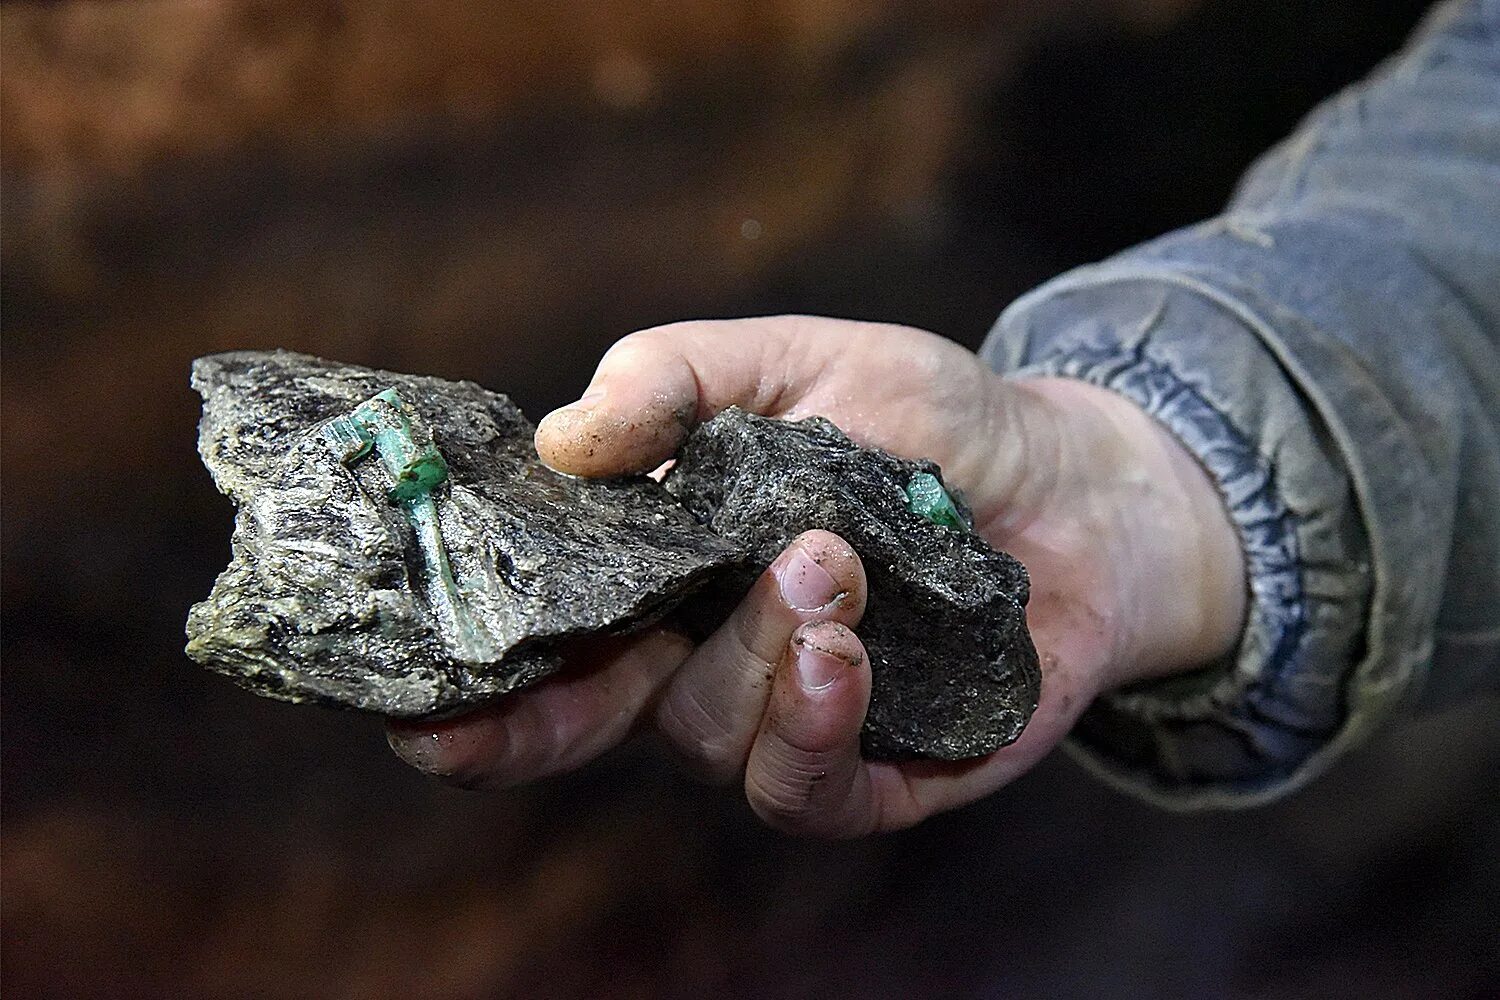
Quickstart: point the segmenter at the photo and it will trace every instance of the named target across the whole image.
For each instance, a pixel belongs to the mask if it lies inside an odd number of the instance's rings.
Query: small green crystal
[[[967,526],[949,495],[937,477],[929,473],[918,473],[912,477],[905,490],[910,511],[935,524],[966,530]]]

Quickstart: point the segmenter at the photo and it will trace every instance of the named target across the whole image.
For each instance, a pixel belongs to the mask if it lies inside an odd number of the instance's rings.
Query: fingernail
[[[801,548],[793,549],[786,563],[778,572],[778,581],[783,599],[791,608],[801,611],[814,611],[822,609],[842,596],[842,591],[833,576]]]
[[[427,774],[439,774],[442,770],[440,759],[442,744],[440,734],[429,729],[399,729],[387,727],[388,744],[398,757],[411,766]]]
[[[826,689],[835,682],[841,669],[847,665],[846,661],[799,638],[797,642],[797,652],[796,667],[799,685],[807,692],[816,692]]]
[[[584,394],[581,398],[567,407],[570,409],[583,410],[592,409],[603,400],[606,392],[602,389],[592,389]]]

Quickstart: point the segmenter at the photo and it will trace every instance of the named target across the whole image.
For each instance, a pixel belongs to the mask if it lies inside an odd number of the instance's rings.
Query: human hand
[[[750,804],[768,823],[793,832],[842,837],[901,828],[989,793],[1030,768],[1059,742],[1094,697],[1111,687],[1204,664],[1231,648],[1244,616],[1244,571],[1238,541],[1207,474],[1168,432],[1131,403],[1113,393],[1069,379],[1002,379],[961,346],[912,328],[808,317],[681,323],[631,334],[608,350],[582,400],[549,414],[537,428],[536,447],[546,463],[569,474],[607,476],[652,470],[671,457],[692,425],[731,405],[778,418],[824,415],[861,444],[937,462],[974,511],[976,532],[1025,563],[1033,580],[1028,619],[1044,672],[1039,706],[1019,740],[993,754],[969,762],[870,762],[860,757],[858,735],[870,694],[869,664],[855,632],[865,601],[865,577],[856,552],[829,531],[807,531],[777,558],[722,627],[698,647],[664,629],[582,645],[565,671],[470,715],[434,723],[391,723],[392,747],[415,766],[466,784],[506,786],[577,768],[645,725],[658,728],[705,778],[722,783],[741,781]]]

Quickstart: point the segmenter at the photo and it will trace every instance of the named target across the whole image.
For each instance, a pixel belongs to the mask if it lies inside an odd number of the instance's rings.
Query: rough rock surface
[[[819,526],[843,535],[862,557],[870,582],[869,606],[859,631],[871,659],[875,687],[862,741],[869,757],[961,759],[987,753],[1017,738],[1040,693],[1037,659],[1025,626],[1025,569],[964,528],[936,524],[910,510],[906,490],[918,473],[938,474],[935,466],[858,448],[824,419],[787,423],[727,410],[692,433],[664,487],[646,478],[590,482],[552,472],[535,456],[532,427],[508,399],[474,385],[349,366],[285,352],[242,352],[204,357],[194,364],[193,385],[205,397],[199,448],[218,485],[238,506],[231,564],[188,618],[189,656],[258,693],[293,701],[314,701],[409,717],[457,712],[539,679],[560,666],[557,644],[570,637],[632,630],[674,611],[678,624],[703,635],[718,625],[754,579],[796,533]]]
[[[567,636],[626,630],[657,619],[715,570],[739,565],[740,549],[711,535],[652,481],[590,482],[555,473],[541,464],[532,446],[533,427],[507,398],[470,383],[381,372],[289,353],[242,352],[205,357],[194,364],[193,385],[205,399],[198,447],[218,486],[237,506],[233,561],[188,619],[188,655],[259,693],[289,700],[334,703],[405,718],[457,711],[536,680],[560,665],[554,644]],[[456,621],[449,595],[432,580],[417,533],[401,505],[387,498],[393,480],[377,460],[345,465],[322,429],[380,391],[393,387],[411,407],[447,463],[447,480],[432,493],[463,620]]]
[[[806,529],[823,528],[839,534],[860,554],[869,582],[869,600],[859,633],[871,661],[874,688],[861,742],[867,756],[885,759],[915,757],[961,759],[988,753],[1015,740],[1028,720],[1039,698],[1040,671],[1023,613],[1030,586],[1023,566],[969,531],[970,513],[958,502],[963,528],[939,525],[910,511],[907,488],[916,476],[940,472],[933,463],[908,461],[857,446],[822,417],[788,424],[730,408],[691,434],[666,482],[667,488],[718,536],[750,548],[753,557],[746,570],[726,572],[697,603],[725,602],[745,592],[757,570],[768,564],[792,538]],[[702,614],[712,621],[722,610]]]

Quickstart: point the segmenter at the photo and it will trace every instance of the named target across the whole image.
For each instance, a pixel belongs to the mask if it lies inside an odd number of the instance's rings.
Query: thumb
[[[691,321],[639,331],[620,340],[604,355],[583,398],[546,416],[538,426],[535,443],[542,460],[559,471],[582,476],[610,476],[650,471],[672,456],[694,424],[733,404],[763,415],[779,415],[801,398],[818,376],[826,360],[859,324],[814,317],[789,316],[735,320]]]

